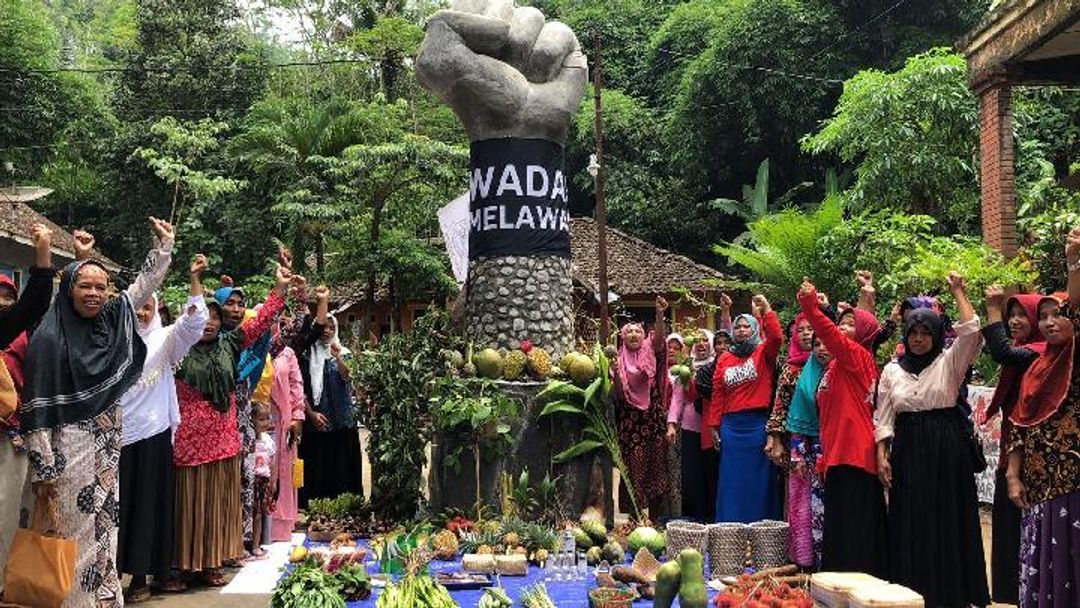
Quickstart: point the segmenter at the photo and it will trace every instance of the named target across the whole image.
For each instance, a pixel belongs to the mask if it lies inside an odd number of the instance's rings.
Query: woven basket
[[[737,523],[717,523],[707,526],[708,534],[708,550],[710,573],[710,578],[714,579],[741,574],[745,568],[747,546],[749,535],[748,528],[745,524]]]
[[[707,526],[699,523],[684,521],[671,521],[666,528],[666,555],[669,560],[676,559],[681,551],[685,549],[695,549],[705,556],[708,550],[709,532]]]
[[[631,608],[633,604],[634,594],[630,591],[626,589],[603,587],[597,587],[590,590],[588,594],[589,601],[591,608]]]
[[[778,567],[788,563],[788,541],[789,523],[780,521],[765,520],[752,523],[748,526],[751,549],[751,554],[754,567],[759,570],[761,569]]]

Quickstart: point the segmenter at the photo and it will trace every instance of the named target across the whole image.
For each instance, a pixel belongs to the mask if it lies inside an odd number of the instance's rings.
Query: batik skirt
[[[1024,512],[1021,537],[1020,608],[1074,608],[1080,605],[1080,490],[1038,504]]]

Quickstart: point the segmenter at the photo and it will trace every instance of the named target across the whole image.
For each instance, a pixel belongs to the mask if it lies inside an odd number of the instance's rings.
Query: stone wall
[[[572,294],[571,263],[568,258],[554,256],[524,257],[507,256],[478,259],[470,262],[465,314],[466,320],[466,338],[479,350],[486,347],[516,349],[524,339],[537,346],[544,348],[556,358],[573,347],[574,317]]]

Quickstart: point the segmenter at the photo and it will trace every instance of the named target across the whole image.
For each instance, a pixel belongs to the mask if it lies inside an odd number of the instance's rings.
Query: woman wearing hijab
[[[30,275],[21,298],[14,282],[6,275],[0,273],[0,325],[7,335],[0,338],[0,383],[8,385],[0,399],[0,571],[5,567],[9,548],[18,527],[19,511],[28,464],[25,455],[24,443],[19,431],[18,402],[24,387],[23,362],[29,342],[28,330],[37,324],[49,309],[55,272],[51,265],[51,231],[41,224],[34,223],[31,227],[30,232],[36,255],[35,265],[30,270]],[[4,582],[0,579],[0,593]]]
[[[119,538],[117,554],[117,566],[120,573],[133,576],[124,598],[129,604],[144,601],[151,596],[145,578],[150,574],[159,586],[168,579],[173,559],[174,519],[173,430],[179,425],[180,415],[173,372],[190,349],[201,338],[209,315],[204,301],[201,277],[207,266],[206,257],[197,255],[189,271],[190,287],[189,298],[178,321],[169,327],[162,327],[157,297],[153,296],[136,311],[138,322],[137,331],[146,346],[146,356],[140,379],[120,400],[122,419],[119,507]]]
[[[276,286],[255,318],[246,321],[231,331],[222,330],[223,309],[216,299],[207,299],[209,318],[199,341],[190,351],[175,374],[181,419],[174,435],[174,452],[176,503],[176,541],[174,565],[184,573],[202,572],[201,582],[211,586],[222,586],[224,581],[218,569],[227,561],[243,555],[243,506],[241,500],[241,436],[237,422],[238,361],[242,352],[265,334],[284,307],[291,274],[287,268],[279,266],[276,272]],[[178,582],[170,580],[170,589],[179,588]]]
[[[948,285],[958,307],[960,323],[955,327],[957,337],[951,348],[945,349],[945,327],[943,317],[929,308],[913,309],[904,318],[902,357],[884,368],[878,387],[875,418],[879,477],[889,492],[889,580],[909,587],[923,595],[928,606],[983,606],[989,603],[975,480],[975,464],[961,411],[957,406],[957,396],[968,369],[979,354],[982,343],[978,318],[967,296],[963,279],[955,272],[948,277]]]
[[[708,483],[705,460],[710,454],[702,447],[701,434],[701,401],[697,399],[692,382],[669,375],[669,381],[672,387],[672,397],[668,412],[667,440],[673,444],[679,438],[681,449],[680,465],[681,495],[681,516],[696,521],[705,521],[712,509],[709,503],[713,497],[708,496]],[[691,368],[693,375],[715,360],[712,343],[713,334],[707,330],[700,330],[691,352]]]
[[[55,524],[62,536],[78,541],[73,589],[62,605],[66,607],[108,607],[124,605],[116,564],[118,472],[121,442],[120,398],[139,378],[147,351],[137,332],[136,310],[148,301],[167,273],[174,237],[172,225],[155,218],[149,218],[158,244],[150,251],[136,280],[116,298],[108,300],[109,276],[102,264],[91,260],[75,261],[64,270],[55,300],[30,342],[25,363],[26,382],[20,412],[20,425],[26,441],[35,501],[33,508],[55,513]]]
[[[1045,350],[1029,367],[1021,382],[1019,397],[1010,417],[1013,429],[1010,439],[1007,477],[1009,497],[1023,510],[1019,606],[1023,608],[1060,608],[1080,605],[1080,447],[1080,365],[1075,364],[1080,352],[1076,335],[1080,328],[1080,315],[1074,303],[1080,301],[1080,227],[1069,232],[1065,251],[1068,273],[1068,293],[1041,298],[1038,307],[1038,327],[1046,341]]]
[[[981,330],[989,352],[1002,367],[992,401],[985,414],[986,421],[1002,412],[1000,457],[997,467],[993,508],[993,524],[991,559],[991,597],[995,602],[1013,604],[1019,603],[1019,565],[1021,510],[1009,499],[1006,473],[1012,424],[1009,419],[1019,397],[1021,381],[1028,368],[1045,350],[1046,344],[1038,327],[1038,306],[1042,296],[1035,294],[1020,294],[1009,299],[1004,309],[1007,313],[1007,322],[1003,317],[1004,290],[999,286],[991,286],[986,291],[988,325]]]
[[[754,315],[743,314],[735,318],[732,347],[718,359],[714,374],[712,397],[707,418],[707,423],[720,450],[715,519],[720,522],[751,522],[767,519],[779,519],[781,515],[781,500],[777,470],[765,454],[766,424],[770,411],[777,356],[783,343],[783,330],[777,316],[764,296],[758,295],[753,298]],[[764,322],[764,340],[759,329],[759,317]]]
[[[793,563],[804,568],[811,568],[816,562],[814,547],[813,504],[816,494],[820,503],[820,497],[814,463],[820,450],[818,437],[816,404],[814,400],[818,382],[823,372],[823,365],[812,356],[813,342],[813,331],[804,313],[799,313],[791,325],[788,358],[778,380],[772,411],[766,427],[768,437],[765,452],[777,467],[792,466],[788,476],[787,519],[789,526],[789,555]],[[790,432],[790,454],[785,454],[787,441]]]
[[[811,398],[816,402],[821,451],[816,462],[816,470],[824,479],[824,516],[821,549],[821,569],[833,571],[856,571],[884,575],[885,509],[883,492],[877,477],[872,409],[874,385],[878,374],[871,347],[879,326],[872,313],[860,308],[844,307],[836,324],[822,312],[815,286],[805,280],[797,297],[800,305],[817,338],[831,356],[813,389],[815,373],[804,370],[805,382],[801,376],[789,415],[790,426],[812,428],[814,422]]]
[[[303,378],[295,352],[288,344],[300,336],[311,335],[300,330],[295,334],[287,329],[279,329],[276,333],[270,351],[273,361],[273,386],[271,390],[271,406],[275,416],[275,433],[274,442],[278,449],[275,457],[277,492],[276,507],[270,518],[270,542],[285,542],[290,540],[298,515],[298,491],[293,482],[292,473],[302,435],[303,422],[306,418],[306,401]],[[318,328],[320,334],[327,323],[329,290],[323,286],[315,290],[318,303],[317,317],[312,327]],[[313,336],[305,346],[311,348],[319,336]],[[288,324],[284,318],[281,325],[296,327],[295,321]]]
[[[362,469],[361,448],[356,422],[348,362],[351,357],[350,351],[339,342],[338,325],[334,316],[327,316],[325,334],[311,347],[309,359],[311,405],[307,413],[308,424],[301,447],[301,454],[305,462],[305,482],[300,494],[302,506],[314,498],[333,498],[344,492],[362,494]]]
[[[638,323],[627,323],[621,328],[619,350],[612,371],[614,377],[619,444],[623,459],[629,470],[634,496],[630,496],[623,485],[620,490],[620,505],[630,505],[632,498],[638,509],[649,509],[649,515],[655,519],[662,514],[664,502],[670,491],[670,474],[666,458],[659,456],[668,453],[665,438],[665,412],[663,408],[663,392],[667,377],[665,373],[657,373],[668,368],[663,340],[666,329],[665,315],[669,304],[661,297],[656,297],[654,330],[647,335],[643,326]]]

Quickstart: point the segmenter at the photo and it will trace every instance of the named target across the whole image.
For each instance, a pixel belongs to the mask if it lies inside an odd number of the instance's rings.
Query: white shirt
[[[149,332],[142,336],[148,350],[140,380],[121,397],[122,430],[121,445],[125,446],[161,433],[170,428],[175,429],[180,424],[180,414],[173,373],[190,349],[201,337],[209,315],[203,296],[190,296],[177,322],[170,326],[162,327],[157,312],[149,325]],[[193,306],[195,311],[188,312]]]
[[[968,369],[978,357],[983,341],[979,318],[975,317],[971,321],[954,326],[958,336],[951,346],[943,351],[935,360],[918,375],[907,372],[895,361],[886,365],[879,380],[877,396],[877,407],[874,417],[876,442],[893,436],[895,418],[898,413],[927,411],[955,407],[960,388]]]

